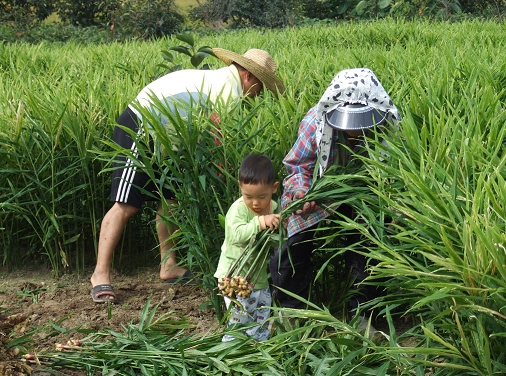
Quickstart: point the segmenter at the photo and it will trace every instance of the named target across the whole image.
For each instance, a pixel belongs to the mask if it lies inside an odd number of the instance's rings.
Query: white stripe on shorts
[[[136,171],[136,167],[133,161],[130,157],[126,157],[125,167],[123,170],[120,182],[119,181],[118,189],[115,202],[127,202],[131,187],[133,183]],[[132,153],[135,158],[137,158],[139,154],[137,147],[135,142],[133,142],[131,148]],[[140,128],[137,133],[138,137],[143,134],[142,128]]]

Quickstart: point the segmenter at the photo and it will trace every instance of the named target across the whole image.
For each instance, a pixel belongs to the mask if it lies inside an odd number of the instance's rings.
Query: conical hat
[[[278,92],[284,95],[285,88],[282,82],[275,74],[277,66],[274,60],[268,52],[260,49],[249,49],[243,56],[231,51],[219,48],[213,48],[212,50],[214,54],[226,64],[229,65],[235,62],[250,72],[262,82],[265,87],[276,95]]]

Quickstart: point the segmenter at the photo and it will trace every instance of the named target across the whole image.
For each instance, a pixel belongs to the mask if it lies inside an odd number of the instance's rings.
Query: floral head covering
[[[320,161],[320,177],[326,169],[332,143],[333,129],[326,123],[324,115],[345,103],[366,105],[375,109],[387,113],[386,118],[389,123],[395,126],[400,117],[398,111],[380,82],[372,71],[366,68],[356,68],[340,71],[333,79],[321,98],[317,105],[316,124],[316,142],[318,146],[318,155],[321,156]]]

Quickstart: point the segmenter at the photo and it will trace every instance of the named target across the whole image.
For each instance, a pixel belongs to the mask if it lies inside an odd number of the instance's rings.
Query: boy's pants
[[[228,325],[230,327],[239,324],[257,323],[258,324],[245,330],[246,335],[252,337],[257,341],[266,341],[270,336],[267,319],[269,318],[270,312],[270,307],[272,303],[272,299],[269,286],[260,290],[253,290],[250,296],[246,298],[235,297],[236,299],[243,307],[238,307],[235,303],[230,311]],[[224,335],[222,339],[223,342],[231,341],[235,338],[230,335]],[[227,309],[229,309],[231,303],[233,302],[227,297],[224,298]]]

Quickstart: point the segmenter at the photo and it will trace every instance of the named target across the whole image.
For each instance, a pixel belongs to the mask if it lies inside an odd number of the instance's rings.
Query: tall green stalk
[[[241,30],[202,36],[198,44],[226,48],[242,53],[252,47],[267,49],[277,61],[279,75],[287,86],[287,98],[274,99],[269,93],[234,111],[217,126],[204,114],[193,112],[190,117],[172,119],[181,148],[173,152],[170,139],[160,139],[173,164],[160,155],[149,156],[160,162],[168,179],[162,180],[179,194],[177,215],[164,217],[181,228],[174,236],[183,263],[199,273],[218,311],[221,300],[215,296],[213,272],[224,235],[219,219],[238,195],[237,169],[244,154],[263,151],[273,159],[281,181],[285,173],[281,162],[295,140],[300,119],[317,102],[334,75],[344,68],[367,66],[375,72],[403,114],[400,135],[392,135],[388,150],[374,140],[362,168],[347,177],[332,177],[334,186],[322,185],[321,199],[332,194],[355,209],[356,216],[350,220],[333,215],[320,229],[316,255],[317,283],[326,283],[317,293],[332,291],[329,301],[338,308],[347,297],[341,257],[345,250],[338,238],[350,231],[362,233],[364,240],[352,249],[368,254],[378,265],[371,264],[372,277],[368,280],[386,292],[373,303],[378,314],[409,317],[414,323],[409,333],[417,342],[410,348],[401,348],[393,341],[380,353],[392,363],[370,366],[376,373],[389,373],[394,363],[402,372],[422,375],[431,368],[434,375],[504,373],[504,282],[506,274],[504,226],[505,178],[504,137],[505,66],[503,52],[506,43],[502,23],[469,21],[457,23],[410,22],[395,19],[334,25],[315,25],[283,30]],[[120,152],[110,141],[116,119],[143,86],[165,72],[157,65],[163,60],[159,51],[179,42],[169,39],[157,42],[81,46],[73,44],[0,45],[0,236],[3,264],[12,267],[33,260],[50,264],[57,274],[69,269],[79,269],[94,263],[100,222],[107,209],[111,158]],[[322,374],[333,361],[337,375],[359,369],[369,354],[353,346],[354,356],[328,360],[323,350],[305,359],[301,346],[316,342],[319,349],[347,350],[348,341],[314,341],[311,331],[300,332],[308,342],[288,342],[295,351],[282,362],[288,372],[302,372],[319,363]],[[126,229],[124,242],[113,262],[116,267],[149,254],[155,246],[140,247],[134,234],[143,233],[151,244],[154,238],[151,206]],[[167,132],[155,121],[151,122],[160,136]],[[213,68],[224,66],[213,61]]]

